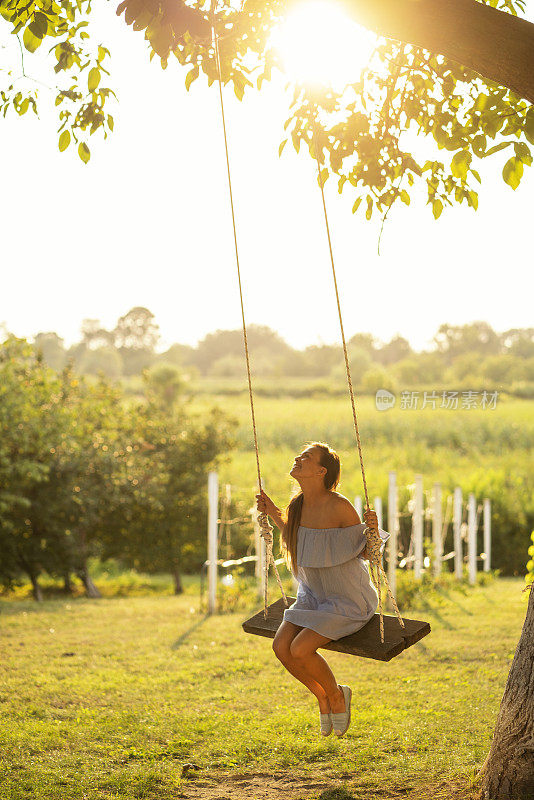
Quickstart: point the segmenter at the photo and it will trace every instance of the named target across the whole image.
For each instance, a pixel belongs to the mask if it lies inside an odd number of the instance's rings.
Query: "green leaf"
[[[524,123],[524,130],[525,136],[530,143],[534,145],[534,106],[530,107],[526,115]]]
[[[451,161],[451,172],[453,176],[462,180],[465,180],[467,176],[467,172],[472,159],[471,153],[466,150],[456,152]]]
[[[83,142],[79,144],[78,150],[78,154],[81,160],[86,164],[90,161],[90,151],[87,145]]]
[[[23,38],[23,42],[26,49],[27,50],[32,53],[36,51],[39,47],[41,45],[42,39],[34,35],[28,26],[24,31]]]
[[[485,157],[486,157],[490,156],[499,151],[507,147],[513,143],[509,141],[507,142],[502,142],[499,144],[492,147],[485,153]]]
[[[361,203],[362,199],[360,196],[355,202],[353,206],[352,211],[353,214],[356,213],[356,212],[358,208]]]
[[[46,36],[48,28],[48,20],[45,14],[41,12],[37,12],[35,15],[33,20],[29,26],[29,28],[34,36],[41,40]]]
[[[186,76],[185,81],[186,90],[188,91],[193,81],[199,77],[199,68],[197,64],[188,72]]]
[[[367,206],[366,213],[365,215],[367,220],[370,220],[372,216],[373,202],[373,201],[372,197],[368,195],[367,198]]]
[[[532,164],[532,157],[529,146],[523,142],[514,142],[514,148],[516,157],[520,159],[523,163],[529,166]]]
[[[284,139],[279,146],[279,157],[280,157],[287,142],[287,139]]]
[[[489,100],[488,95],[484,94],[480,94],[477,98],[473,107],[474,111],[483,111],[486,107]]]
[[[472,145],[473,151],[477,156],[481,157],[484,155],[486,144],[486,136],[483,134],[479,134],[474,136],[472,140]]]
[[[468,192],[468,202],[475,210],[475,212],[478,208],[478,194],[472,190]]]
[[[407,191],[403,189],[400,193],[400,200],[407,205],[410,205],[410,197]]]
[[[506,163],[503,168],[502,175],[505,182],[515,191],[519,185],[523,172],[523,162],[519,159],[515,157],[511,157]]]
[[[91,92],[96,90],[100,82],[101,76],[100,71],[96,66],[90,70],[88,77],[88,90]]]
[[[62,133],[59,139],[59,149],[61,153],[66,150],[70,143],[71,139],[71,135],[70,131],[66,130],[62,132]]]
[[[435,219],[437,220],[440,216],[443,210],[443,203],[438,199],[437,199],[433,201],[432,206],[432,210],[434,218]]]

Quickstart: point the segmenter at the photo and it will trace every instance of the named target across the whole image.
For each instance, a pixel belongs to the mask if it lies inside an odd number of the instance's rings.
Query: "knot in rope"
[[[366,551],[370,562],[375,565],[380,565],[382,556],[381,550],[382,544],[382,540],[377,529],[367,527],[364,532],[367,540]]]
[[[289,605],[275,561],[273,553],[273,528],[269,522],[267,514],[261,512],[258,516],[258,521],[260,528],[260,534],[265,542],[264,582],[264,618],[267,618],[268,596],[268,580],[269,566],[272,563],[279,588],[282,595],[284,604],[287,609]]]
[[[364,532],[367,541],[366,550],[368,556],[371,578],[377,592],[379,606],[380,638],[382,643],[384,643],[384,629],[381,590],[381,579],[383,575],[388,594],[401,627],[405,628],[404,622],[400,613],[394,596],[392,592],[385,572],[382,563],[382,540],[377,529],[366,527]]]
[[[269,522],[267,514],[261,512],[258,516],[258,520],[260,527],[260,534],[265,541],[267,546],[269,543],[272,547],[273,537],[272,532],[273,528]]]

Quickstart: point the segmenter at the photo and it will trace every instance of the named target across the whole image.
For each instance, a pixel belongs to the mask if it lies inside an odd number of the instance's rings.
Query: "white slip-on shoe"
[[[339,737],[343,736],[350,726],[351,712],[351,702],[352,692],[349,686],[339,685],[339,687],[343,693],[345,701],[345,712],[335,713],[331,713],[334,733]]]
[[[326,736],[330,735],[333,729],[331,714],[329,713],[324,713],[320,712],[320,728],[322,736]]]

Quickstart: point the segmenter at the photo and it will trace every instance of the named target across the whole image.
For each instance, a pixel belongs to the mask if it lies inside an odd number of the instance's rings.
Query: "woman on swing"
[[[378,604],[378,596],[371,582],[366,557],[365,527],[377,528],[384,545],[390,534],[378,528],[376,513],[370,509],[363,513],[366,524],[362,523],[354,507],[347,498],[335,491],[340,479],[340,459],[333,449],[324,443],[313,442],[296,457],[290,474],[299,484],[301,490],[291,501],[283,513],[265,492],[256,495],[258,511],[268,514],[280,531],[280,544],[288,565],[298,582],[297,600],[284,612],[284,617],[273,641],[273,650],[286,669],[315,695],[319,704],[321,733],[327,737],[333,730],[339,738],[345,734],[350,724],[351,688],[338,684],[326,660],[317,652],[317,648],[355,632],[364,626],[375,614]]]

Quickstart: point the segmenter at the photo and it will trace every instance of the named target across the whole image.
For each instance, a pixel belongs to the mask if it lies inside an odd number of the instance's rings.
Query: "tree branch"
[[[375,0],[342,0],[348,14],[358,23],[380,35],[414,45],[444,56],[478,73],[483,77],[508,88],[523,98],[534,104],[534,25],[522,18],[495,9],[474,0]]]

